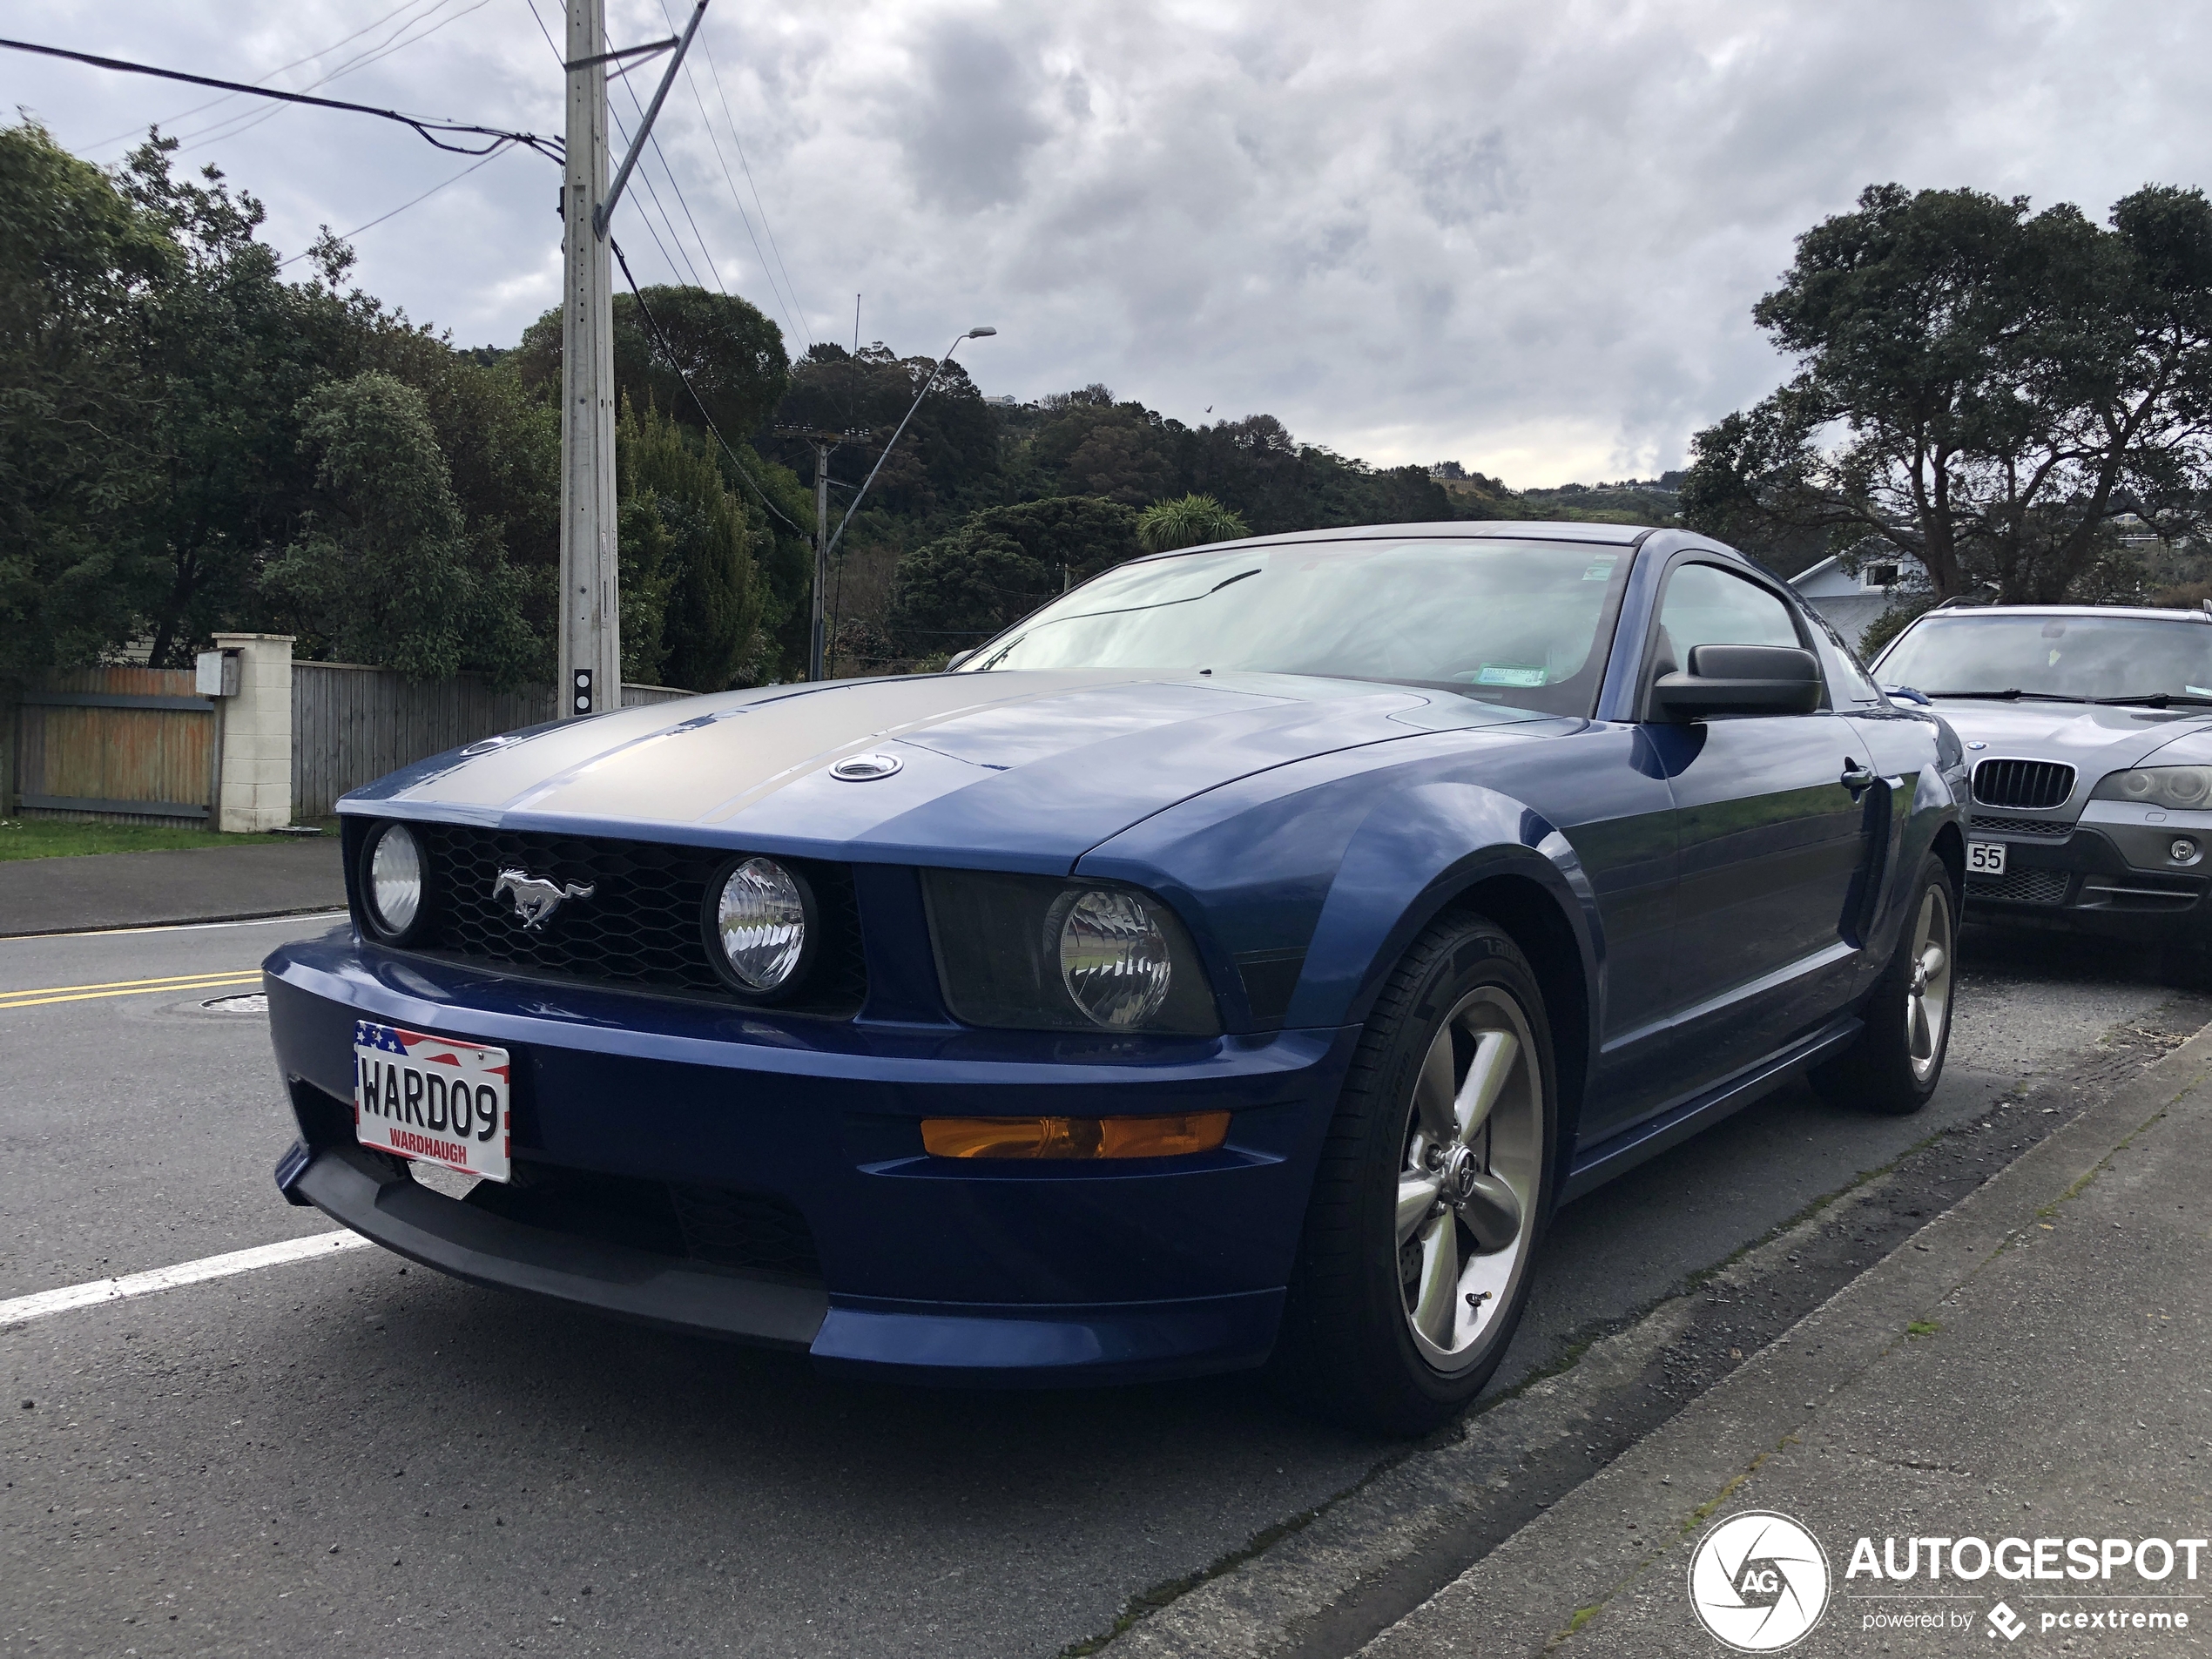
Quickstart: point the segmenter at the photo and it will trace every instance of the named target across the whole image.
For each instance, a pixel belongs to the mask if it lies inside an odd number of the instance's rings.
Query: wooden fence
[[[18,696],[13,746],[13,791],[24,812],[161,824],[212,824],[221,744],[215,700],[194,694],[194,671],[110,665],[60,675]],[[471,675],[431,683],[410,681],[395,671],[343,664],[296,662],[292,664],[291,814],[297,822],[326,818],[341,795],[403,765],[484,737],[551,719],[556,710],[551,688],[531,685],[504,691]],[[694,694],[663,686],[624,685],[624,707],[674,700]],[[0,767],[9,763],[7,732],[0,730]]]
[[[24,811],[93,815],[113,820],[175,825],[208,822],[219,758],[214,703],[195,694],[193,671],[109,665],[63,674],[18,697],[14,789]]]
[[[339,797],[399,767],[480,738],[556,718],[556,701],[550,686],[530,685],[502,691],[469,674],[439,682],[413,682],[394,670],[342,664],[299,661],[293,664],[293,813],[296,820],[310,821],[330,815]],[[624,706],[679,699],[693,693],[665,687],[624,685]]]

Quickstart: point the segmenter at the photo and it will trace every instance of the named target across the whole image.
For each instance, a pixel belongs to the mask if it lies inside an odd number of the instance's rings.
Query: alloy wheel
[[[1942,883],[1928,886],[1915,922],[1905,1010],[1908,1054],[1916,1082],[1925,1084],[1931,1077],[1941,1055],[1951,998],[1952,936],[1951,907]]]
[[[1416,1345],[1431,1366],[1452,1373],[1475,1363],[1493,1328],[1512,1305],[1532,1249],[1542,1156],[1542,1081],[1527,1017],[1510,994],[1488,985],[1467,995],[1443,1022],[1425,1055],[1409,1103],[1395,1212],[1397,1263],[1405,1315]]]

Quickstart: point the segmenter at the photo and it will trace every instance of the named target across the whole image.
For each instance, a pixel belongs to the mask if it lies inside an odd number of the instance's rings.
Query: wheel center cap
[[[1440,1197],[1455,1209],[1463,1205],[1474,1194],[1481,1169],[1471,1148],[1462,1145],[1453,1148],[1440,1170]]]

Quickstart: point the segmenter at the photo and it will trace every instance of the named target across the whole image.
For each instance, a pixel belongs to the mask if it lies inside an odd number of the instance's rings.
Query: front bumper
[[[272,1030],[301,1136],[277,1170],[286,1195],[422,1264],[464,1278],[668,1328],[808,1352],[822,1365],[932,1381],[1089,1384],[1259,1365],[1271,1348],[1317,1155],[1357,1033],[1340,1029],[1147,1042],[801,1018],[536,981],[365,947],[343,931],[279,950],[266,966]],[[509,1049],[516,1185],[448,1198],[353,1141],[351,1042],[356,1016]],[[1193,1111],[1231,1110],[1230,1141],[1216,1154],[1122,1163],[983,1162],[929,1158],[919,1143],[922,1116]],[[637,1217],[673,1192],[683,1208],[705,1193],[792,1216],[808,1245],[760,1263],[686,1251],[685,1232]],[[577,1184],[623,1194],[623,1224],[570,1216]]]
[[[2000,840],[2006,844],[2006,872],[2001,878],[1968,874],[1965,888],[1966,920],[2025,925],[2165,943],[2212,942],[2212,919],[2205,899],[2212,879],[2212,813],[2150,809],[2127,802],[2090,801],[2075,821],[2059,813],[2036,813],[1976,808],[1966,826],[1969,841]],[[2193,857],[2174,857],[2176,841],[2194,846]]]

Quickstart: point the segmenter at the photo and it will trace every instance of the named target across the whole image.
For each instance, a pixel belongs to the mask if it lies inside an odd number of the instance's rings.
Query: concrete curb
[[[2051,1207],[2079,1193],[2114,1154],[2212,1075],[2212,1028],[2209,1028],[2012,1163],[1731,1374],[1361,1650],[1363,1659],[1466,1655],[1470,1628],[1481,1630],[1483,1654],[1547,1652],[1656,1570],[1675,1571],[1683,1545],[1777,1449],[1800,1438],[1831,1396],[1861,1377],[1905,1340],[1906,1327],[1966,1286]],[[1646,1518],[1632,1528],[1622,1517]]]

